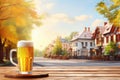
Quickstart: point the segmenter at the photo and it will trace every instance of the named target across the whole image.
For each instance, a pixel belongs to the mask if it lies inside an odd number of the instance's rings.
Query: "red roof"
[[[105,26],[105,30],[103,34],[106,34],[111,32],[113,26],[112,25],[112,24],[107,23]]]

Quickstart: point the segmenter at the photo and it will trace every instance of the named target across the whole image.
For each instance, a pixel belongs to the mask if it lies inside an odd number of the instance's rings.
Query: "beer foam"
[[[22,40],[20,41],[18,41],[17,47],[33,47],[33,42],[32,41]]]

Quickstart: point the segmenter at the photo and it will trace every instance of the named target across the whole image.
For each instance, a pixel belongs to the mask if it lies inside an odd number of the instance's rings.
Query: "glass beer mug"
[[[33,58],[34,53],[33,48],[33,42],[24,40],[20,40],[22,41],[18,41],[17,46],[17,51],[16,49],[12,49],[10,52],[10,60],[13,65],[18,66],[20,74],[31,74],[32,72],[33,60],[34,56]],[[17,54],[17,56],[18,64],[17,64],[13,61],[12,54],[14,52],[18,53]]]

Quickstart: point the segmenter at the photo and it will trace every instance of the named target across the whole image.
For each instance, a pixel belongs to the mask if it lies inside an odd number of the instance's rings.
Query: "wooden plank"
[[[103,69],[105,70],[96,69],[83,69],[85,70],[77,69],[32,69],[35,71],[39,70],[44,71],[52,71],[50,70],[55,71],[78,71],[76,72],[81,71],[120,71],[120,70],[114,69],[116,70],[112,69],[114,70],[110,69],[111,70]]]
[[[49,74],[49,76],[54,77],[91,77],[89,76],[94,77],[120,77],[120,74],[90,74],[92,73],[86,74],[66,74],[62,73],[64,74]]]
[[[38,69],[40,68],[35,69],[37,68],[33,69],[34,70],[39,70],[37,69],[42,70],[103,70],[101,71],[106,70],[120,70],[120,69],[77,69],[71,68],[73,69],[67,69],[55,68],[51,69],[47,68],[42,68]]]
[[[120,80],[120,67],[34,67],[33,70],[33,74],[48,73],[49,73],[49,77],[47,78],[29,79],[32,80]],[[18,68],[14,67],[0,67],[0,80],[18,80],[16,79],[5,78],[4,76],[6,73],[10,74],[14,74],[17,70],[18,72]],[[18,79],[21,80],[25,80],[23,79]]]
[[[120,74],[120,72],[110,72],[112,73],[108,72],[53,72],[43,71],[45,72],[42,71],[42,73],[46,72],[44,73],[55,74]],[[41,73],[40,70],[39,72],[35,72],[37,73]]]
[[[103,68],[108,69],[120,69],[120,66],[70,66],[72,67],[68,66],[58,66],[46,67],[45,67],[36,66],[32,68],[37,68],[35,69],[40,68],[45,68],[52,69],[56,68],[67,69],[73,69],[71,68],[78,69],[99,69],[97,68],[101,69],[105,69]]]

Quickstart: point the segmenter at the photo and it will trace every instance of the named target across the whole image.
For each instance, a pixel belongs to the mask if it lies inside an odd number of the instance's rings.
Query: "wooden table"
[[[6,74],[15,74],[18,69],[15,67],[0,67],[0,80],[120,80],[120,69],[119,65],[118,67],[111,67],[105,66],[107,67],[103,66],[86,66],[74,67],[70,67],[64,66],[66,67],[61,66],[53,67],[43,67],[35,66],[33,69],[33,73],[38,74],[48,73],[49,75],[49,77],[41,78],[24,79],[11,78],[7,78],[3,76]]]

